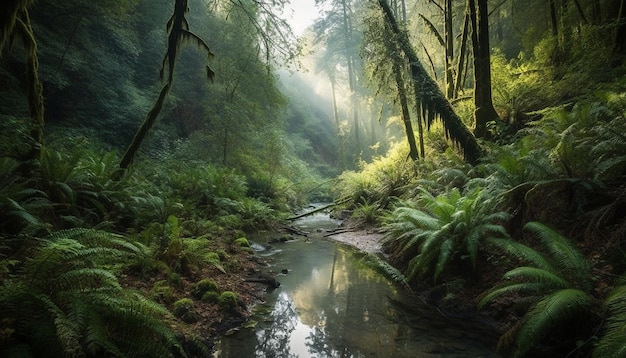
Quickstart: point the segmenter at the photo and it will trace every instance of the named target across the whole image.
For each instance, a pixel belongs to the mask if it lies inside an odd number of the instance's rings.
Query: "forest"
[[[0,14],[0,357],[210,357],[214,340],[231,328],[243,325],[263,288],[248,279],[262,264],[250,246],[256,234],[278,232],[308,203],[329,203],[352,226],[381,232],[385,255],[374,264],[394,282],[417,295],[434,297],[434,310],[473,312],[491,321],[501,334],[495,351],[506,357],[626,357],[626,7],[622,0],[313,0],[320,13],[301,34],[295,34],[288,9],[300,0],[2,0]]]

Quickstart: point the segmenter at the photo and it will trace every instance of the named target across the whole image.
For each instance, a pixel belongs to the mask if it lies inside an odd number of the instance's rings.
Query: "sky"
[[[318,16],[318,9],[315,8],[315,0],[291,0],[291,3],[289,7],[291,9],[286,12],[288,15],[292,10],[294,15],[290,18],[288,20],[293,29],[296,36],[300,36],[308,26],[310,26],[313,22]]]

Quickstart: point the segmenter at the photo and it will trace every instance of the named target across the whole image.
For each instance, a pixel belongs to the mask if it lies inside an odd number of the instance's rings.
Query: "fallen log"
[[[301,230],[292,226],[284,225],[283,228],[286,231],[292,234],[298,235],[301,236],[308,237],[309,233]]]
[[[334,202],[319,208],[315,209],[311,211],[300,214],[286,219],[284,220],[291,221],[304,217],[323,211],[338,205],[344,204],[350,200],[350,198],[343,198]]]
[[[355,231],[355,228],[343,228],[341,229],[336,229],[331,231],[323,236],[324,237],[328,237],[339,234],[348,232],[352,232]]]
[[[311,211],[300,214],[286,219],[284,220],[291,221],[317,213],[328,209],[337,205],[337,203],[332,203],[325,206],[315,209]]]

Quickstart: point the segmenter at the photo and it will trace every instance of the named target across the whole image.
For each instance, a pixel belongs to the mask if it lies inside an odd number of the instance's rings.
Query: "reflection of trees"
[[[393,335],[393,331],[380,325],[387,319],[375,316],[386,316],[386,311],[388,307],[386,296],[387,288],[383,280],[369,269],[356,267],[352,253],[354,251],[337,244],[331,269],[328,273],[328,289],[325,294],[318,292],[314,295],[319,312],[317,316],[324,317],[324,323],[322,327],[316,327],[310,334],[306,343],[310,353],[317,357],[342,357],[385,356],[385,341],[389,340],[393,341],[393,337],[381,340],[382,336]],[[303,300],[310,297],[299,297]]]
[[[298,316],[295,309],[295,306],[288,297],[286,293],[281,293],[277,299],[272,316],[273,323],[270,327],[257,331],[257,345],[255,349],[255,355],[258,357],[265,357],[269,358],[276,357],[294,358],[298,356],[290,352],[289,344],[292,332],[293,332],[298,321]]]
[[[420,305],[409,298],[399,299],[396,290],[387,280],[368,267],[360,267],[352,249],[337,244],[334,253],[323,250],[315,251],[313,245],[307,255],[302,255],[301,247],[296,251],[294,268],[306,268],[304,276],[286,276],[298,286],[291,293],[283,292],[277,297],[270,327],[263,328],[259,325],[256,336],[256,346],[253,355],[259,357],[295,357],[305,349],[311,357],[319,358],[324,357],[392,357],[397,358],[446,353],[462,356],[484,355],[488,350],[477,336],[487,336],[487,332],[479,329],[480,325],[462,320],[447,319],[431,307]],[[301,343],[300,339],[304,339],[304,346],[294,347],[294,343]]]

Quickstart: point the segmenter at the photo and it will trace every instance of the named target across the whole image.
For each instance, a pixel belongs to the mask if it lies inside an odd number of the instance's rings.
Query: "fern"
[[[607,316],[606,321],[603,328],[603,332],[592,355],[593,358],[601,358],[626,357],[626,341],[624,337],[626,330],[626,285],[623,279],[621,284],[614,288],[604,302],[604,306]]]
[[[556,327],[588,313],[593,303],[592,298],[585,292],[575,289],[562,289],[550,294],[537,303],[525,316],[517,332],[515,357],[522,357],[548,333]]]
[[[484,196],[485,192],[480,188],[475,188],[464,196],[456,189],[435,196],[424,190],[417,201],[424,209],[419,209],[409,206],[398,207],[391,215],[385,227],[387,232],[383,240],[384,247],[389,250],[395,262],[406,265],[405,275],[411,280],[415,275],[422,276],[430,273],[436,282],[451,262],[459,263],[468,256],[472,269],[476,267],[481,244],[486,239],[508,237],[506,230],[500,225],[510,217],[507,213],[490,211],[495,205]]]
[[[133,255],[142,255],[142,250],[140,246],[124,241],[121,236],[89,229],[75,229],[56,232],[40,242],[40,246],[29,259],[25,261],[21,272],[5,281],[0,290],[0,308],[10,322],[14,322],[10,339],[0,344],[0,352],[7,352],[20,345],[29,345],[35,355],[98,356],[172,356],[172,348],[179,346],[167,323],[170,316],[166,309],[136,293],[122,288],[116,277],[108,268]]]
[[[516,344],[514,352],[516,357],[522,357],[551,330],[568,323],[580,316],[591,312],[593,300],[588,292],[589,288],[590,269],[585,257],[579,252],[574,244],[547,226],[537,222],[531,222],[525,225],[525,230],[530,231],[539,239],[546,252],[539,252],[523,244],[509,240],[498,239],[489,241],[532,265],[514,268],[506,273],[502,278],[503,282],[479,296],[479,308],[500,296],[515,293],[532,298],[534,303],[519,323],[502,336],[499,343],[500,348],[508,346],[514,336]]]
[[[569,279],[573,282],[583,283],[588,281],[590,267],[586,259],[576,247],[571,242],[549,227],[538,222],[529,222],[525,227],[526,230],[533,231],[540,239],[543,245],[548,251],[552,259],[560,269],[563,274],[572,277]]]

